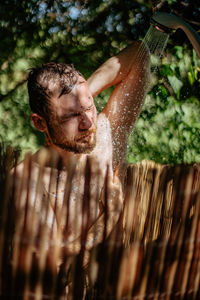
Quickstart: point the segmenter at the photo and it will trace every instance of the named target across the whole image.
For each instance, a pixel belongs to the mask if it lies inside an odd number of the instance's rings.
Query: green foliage
[[[28,103],[28,97],[25,84],[17,89],[11,96],[7,101],[2,101],[0,108],[0,140],[6,145],[11,145],[15,148],[20,148],[22,151],[21,156],[23,157],[27,151],[36,151],[39,146],[44,140],[43,136],[42,136],[35,130],[30,121],[30,109]]]
[[[0,139],[5,143],[13,146],[22,148],[24,154],[28,149],[34,151],[42,144],[44,140],[41,136],[33,127],[30,122],[30,110],[28,104],[28,98],[25,83],[28,71],[28,69],[46,62],[53,61],[72,63],[87,77],[107,58],[117,52],[127,45],[127,40],[144,36],[145,30],[148,26],[148,22],[145,26],[145,13],[148,14],[150,9],[150,1],[129,1],[121,2],[109,0],[107,1],[65,1],[61,0],[55,1],[40,1],[32,0],[28,1],[6,0],[1,3],[0,18],[1,29],[0,34],[1,43],[0,49]],[[96,98],[97,109],[100,111],[105,104],[109,95],[109,91],[106,91]],[[134,18],[135,14],[139,14],[141,18]]]
[[[140,117],[137,122],[134,130],[129,140],[128,161],[132,163],[146,159],[154,160],[159,163],[172,163],[170,164],[200,162],[200,124],[199,120],[200,110],[200,60],[197,59],[195,52],[188,51],[180,46],[175,46],[174,51],[175,55],[168,53],[162,60],[156,73],[152,74],[152,77],[156,75],[157,79],[148,95]]]
[[[30,112],[26,87],[26,79],[29,68],[50,61],[73,63],[87,78],[103,61],[123,48],[132,41],[143,38],[149,27],[149,20],[152,13],[152,2],[154,7],[158,4],[159,7],[168,5],[168,9],[177,11],[191,19],[199,20],[198,5],[191,5],[191,1],[162,1],[126,0],[122,1],[110,0],[103,1],[93,0],[84,1],[80,0],[74,1],[59,0],[55,1],[40,1],[32,0],[28,1],[6,0],[1,3],[0,18],[1,29],[0,34],[0,138],[3,142],[22,149],[22,155],[28,150],[34,151],[43,144],[44,138],[32,126],[30,120]],[[187,50],[187,38],[179,31],[171,37],[168,46],[168,52],[163,58],[157,69],[157,73],[152,73],[152,85],[140,117],[130,138],[128,157],[128,162],[135,162],[144,159],[151,159],[163,163],[174,163],[199,161],[199,122],[198,118],[199,112],[199,89],[200,71],[199,61],[194,52]],[[95,99],[98,111],[104,106],[112,89],[104,92]],[[157,64],[158,59],[152,56],[152,65]],[[187,14],[186,7],[192,8],[191,14]]]

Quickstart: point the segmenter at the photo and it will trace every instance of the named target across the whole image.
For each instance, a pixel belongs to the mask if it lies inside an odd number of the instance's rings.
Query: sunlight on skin
[[[45,81],[45,88],[49,94],[49,114],[46,118],[34,112],[31,116],[34,126],[46,135],[46,149],[49,153],[42,163],[41,169],[39,158],[43,148],[17,166],[15,171],[16,191],[16,203],[23,202],[17,207],[17,214],[23,215],[25,224],[23,238],[25,258],[27,253],[26,244],[31,235],[36,241],[42,232],[38,229],[42,228],[46,233],[41,241],[41,248],[28,248],[28,255],[24,262],[26,269],[32,250],[35,254],[36,264],[42,264],[45,269],[43,258],[46,257],[48,271],[53,272],[64,263],[63,259],[78,253],[82,249],[83,241],[86,249],[82,264],[86,266],[88,251],[93,247],[109,236],[119,220],[123,206],[123,186],[125,178],[126,163],[127,138],[139,114],[146,95],[149,71],[149,54],[145,46],[141,43],[134,43],[101,66],[87,81],[81,76],[77,77],[78,81],[74,84],[69,92],[65,93],[57,86],[59,75],[57,75],[55,82],[51,79]],[[105,107],[98,117],[93,97],[111,85],[116,86]],[[26,220],[27,215],[23,213],[27,205],[38,227],[32,227],[30,222]],[[121,232],[117,238],[122,242]],[[40,256],[40,249],[44,256]],[[23,268],[23,261],[19,268]],[[116,112],[112,111],[115,106]]]

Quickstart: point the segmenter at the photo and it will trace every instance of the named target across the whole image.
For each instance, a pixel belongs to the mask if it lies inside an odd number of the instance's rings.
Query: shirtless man
[[[31,119],[36,129],[44,133],[46,140],[46,145],[33,155],[29,156],[13,170],[14,178],[16,210],[17,214],[16,229],[14,240],[15,249],[21,253],[17,262],[17,254],[13,255],[13,268],[24,270],[29,274],[33,258],[37,263],[40,276],[44,275],[45,263],[54,274],[62,264],[66,257],[79,253],[82,248],[89,250],[103,239],[104,231],[105,209],[107,218],[106,224],[107,228],[106,236],[108,236],[118,221],[122,208],[122,191],[126,170],[126,154],[128,137],[140,112],[147,90],[149,67],[149,55],[143,43],[135,42],[115,56],[110,58],[92,74],[87,81],[72,65],[49,63],[31,71],[28,80],[28,87],[30,104],[32,111]],[[106,106],[98,116],[93,98],[109,86],[115,86]],[[28,291],[30,287],[30,280],[26,280],[24,289]],[[33,291],[41,292],[36,282]]]

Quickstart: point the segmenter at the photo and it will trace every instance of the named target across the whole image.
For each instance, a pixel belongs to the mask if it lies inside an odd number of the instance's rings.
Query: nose
[[[90,120],[85,112],[83,112],[80,117],[79,128],[79,130],[84,131],[84,130],[88,130],[92,125],[92,124],[91,120]]]

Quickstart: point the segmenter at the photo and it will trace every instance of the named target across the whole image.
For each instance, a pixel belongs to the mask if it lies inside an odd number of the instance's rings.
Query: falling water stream
[[[0,180],[0,187],[3,195],[0,209],[4,212],[0,219],[0,273],[0,296],[6,294],[8,299],[65,299],[70,300],[85,299],[89,300],[106,299],[156,299],[174,299],[174,292],[181,292],[183,297],[188,288],[193,292],[193,298],[186,298],[198,300],[200,278],[200,262],[197,258],[200,254],[200,248],[199,243],[193,243],[198,235],[200,200],[200,168],[186,168],[163,166],[147,163],[131,166],[128,170],[123,221],[124,234],[123,239],[124,246],[117,247],[121,230],[121,222],[116,221],[116,217],[121,211],[111,196],[118,195],[116,189],[111,192],[111,186],[108,169],[105,178],[103,192],[103,196],[105,208],[105,217],[100,215],[98,227],[92,227],[90,223],[92,207],[96,215],[96,209],[97,198],[95,192],[90,196],[90,185],[92,178],[93,170],[89,160],[75,173],[74,161],[70,162],[69,171],[66,177],[58,168],[60,162],[56,156],[52,158],[55,168],[50,175],[50,181],[43,188],[43,182],[45,175],[45,166],[49,158],[43,153],[40,158],[42,167],[37,171],[33,172],[34,163],[29,155],[26,156],[22,178],[17,178],[15,169],[13,176],[11,199],[16,202],[15,197],[20,197],[16,205],[18,210],[9,204],[9,196],[10,182]],[[160,31],[151,25],[140,46],[136,57],[141,63],[136,66],[136,75],[140,74],[139,69],[142,65],[145,69],[146,49],[158,58],[162,57],[170,35]],[[80,202],[74,201],[74,217],[72,221],[72,197],[74,193],[71,187],[76,178],[80,190],[81,176],[86,176],[83,185],[83,193],[79,193]],[[109,238],[109,244],[106,240],[106,235],[115,224],[115,228]],[[33,196],[30,192],[33,176],[35,185]],[[139,94],[135,88],[135,99],[143,97],[145,93]],[[143,72],[138,80],[138,84],[144,84]],[[126,86],[124,86],[124,98],[121,102],[126,101]],[[130,294],[130,298],[124,298],[122,293]],[[73,239],[68,241],[65,235],[71,235]],[[136,108],[135,114],[136,118],[140,107]],[[76,235],[71,234],[74,225]],[[32,255],[34,247],[39,251]],[[100,247],[96,245],[96,241],[101,241]],[[179,265],[186,275],[179,271]],[[0,163],[0,171],[5,171]],[[38,268],[34,265],[38,258]],[[87,268],[81,267],[87,263]],[[123,286],[128,289],[123,292]],[[53,186],[56,192],[52,193]],[[49,220],[52,225],[48,226]],[[188,244],[184,245],[185,239]],[[67,296],[63,297],[64,291]],[[21,209],[22,204],[25,209]]]
[[[167,44],[169,38],[169,34],[166,33],[156,29],[153,25],[151,25],[145,36],[143,40],[143,43],[149,48],[150,54],[153,54],[159,56],[157,57],[161,57],[164,51]]]
[[[137,55],[136,60],[139,61],[141,66],[146,64],[145,63],[145,56],[146,50],[147,48],[149,52],[151,57],[152,62],[153,62],[153,57],[157,58],[155,59],[156,63],[152,63],[151,65],[151,70],[152,72],[156,72],[158,65],[159,60],[162,58],[163,54],[168,42],[169,38],[169,34],[156,28],[152,25],[151,24],[144,38],[143,39],[138,51]]]

